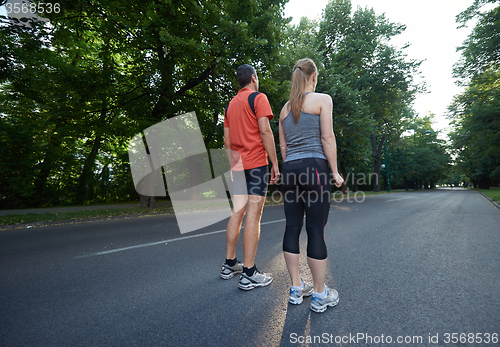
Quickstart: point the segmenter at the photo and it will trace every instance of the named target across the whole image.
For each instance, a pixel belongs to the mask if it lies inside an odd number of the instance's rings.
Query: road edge
[[[477,192],[487,199],[495,206],[499,209],[500,209],[500,204],[499,204],[492,199],[488,197],[488,196],[481,192],[476,190]]]

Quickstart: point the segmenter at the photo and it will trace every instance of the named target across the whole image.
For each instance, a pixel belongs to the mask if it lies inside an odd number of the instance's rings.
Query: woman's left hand
[[[335,183],[334,183],[337,188],[341,187],[344,182],[344,180],[337,171],[336,173],[333,173],[333,178]]]

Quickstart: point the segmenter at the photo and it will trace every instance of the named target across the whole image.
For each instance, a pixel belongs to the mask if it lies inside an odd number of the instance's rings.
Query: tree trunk
[[[375,192],[379,192],[381,191],[380,186],[380,177],[381,159],[382,147],[385,140],[385,135],[383,135],[381,140],[379,144],[377,145],[376,141],[375,134],[371,134],[372,153],[372,157],[375,159],[374,162],[374,169],[375,179],[373,183],[373,191]]]
[[[478,188],[481,189],[490,189],[490,181],[488,177],[484,177],[484,176],[480,178],[478,182]]]
[[[339,168],[340,166],[340,172],[343,178],[344,178],[344,182],[341,187],[342,194],[346,194],[348,193],[347,180],[347,172],[345,166],[343,162],[340,162]]]
[[[89,180],[92,175],[93,170],[94,172],[96,158],[100,148],[102,140],[102,135],[97,135],[94,141],[90,152],[88,156],[85,161],[84,166],[78,182],[77,191],[76,204],[82,204],[86,201],[94,199],[94,189],[95,187],[89,184]]]
[[[94,195],[95,187],[91,184],[89,184],[89,180],[93,172],[95,167],[95,163],[100,147],[102,143],[102,127],[104,127],[106,123],[107,107],[107,101],[105,96],[102,102],[102,110],[96,123],[96,136],[93,143],[89,154],[84,163],[81,174],[78,181],[76,203],[78,204],[82,204],[86,201],[94,199]]]
[[[159,73],[161,77],[160,84],[158,91],[158,98],[151,112],[151,121],[156,123],[161,121],[166,118],[174,117],[174,111],[171,98],[174,94],[174,87],[173,79],[174,73],[174,63],[164,52],[164,44],[159,40],[155,50],[160,62],[159,69]]]
[[[35,198],[33,202],[33,205],[38,207],[42,205],[46,196],[45,191],[47,180],[50,174],[51,169],[53,166],[53,159],[52,154],[48,151],[52,151],[50,145],[43,161],[40,165],[40,171],[34,182],[35,190]]]
[[[42,206],[45,201],[46,203],[47,197],[51,197],[46,190],[47,181],[54,166],[55,156],[55,152],[61,143],[58,137],[60,135],[53,135],[49,142],[48,148],[42,163],[40,165],[40,170],[37,177],[34,181],[35,193],[35,197],[31,205],[38,207]],[[58,128],[56,125],[56,132]]]
[[[156,206],[156,202],[155,197],[140,195],[140,207],[143,208],[155,208]]]

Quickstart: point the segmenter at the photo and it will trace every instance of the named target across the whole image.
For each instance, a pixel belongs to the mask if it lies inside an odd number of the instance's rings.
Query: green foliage
[[[332,95],[334,102],[334,127],[337,137],[341,170],[346,174],[346,168],[353,168],[358,171],[366,170],[367,164],[373,164],[373,172],[380,176],[381,148],[386,138],[397,139],[403,130],[401,120],[418,92],[422,91],[422,87],[413,82],[414,75],[418,73],[419,62],[407,60],[402,50],[389,45],[390,38],[401,33],[405,29],[404,25],[389,22],[383,15],[377,16],[374,10],[358,8],[354,13],[349,0],[336,0],[329,2],[325,10],[325,14],[319,30],[319,49],[323,57],[323,64],[325,71],[318,84],[318,90]],[[379,191],[378,181],[374,180],[373,190]]]
[[[0,29],[0,100],[1,106],[0,138],[2,149],[0,156],[0,208],[63,205],[137,199],[130,172],[127,152],[128,140],[144,129],[165,119],[190,111],[196,112],[207,148],[222,148],[221,113],[236,91],[235,68],[243,63],[254,64],[259,75],[260,90],[268,95],[273,111],[277,115],[288,98],[292,66],[299,58],[311,57],[319,68],[318,92],[329,93],[334,99],[333,121],[339,149],[339,165],[344,172],[371,173],[374,160],[377,175],[381,156],[380,148],[386,138],[395,143],[404,129],[404,120],[411,117],[411,102],[422,88],[412,81],[420,63],[408,60],[402,50],[390,45],[390,39],[404,30],[404,25],[393,23],[370,8],[353,10],[349,0],[330,0],[320,22],[303,19],[297,26],[287,25],[290,20],[282,17],[285,0],[161,1],[61,0],[61,14],[49,14],[50,24],[34,23],[28,28],[4,21]],[[277,138],[277,116],[271,124]],[[401,176],[406,175],[405,163],[401,163]]]
[[[454,74],[462,85],[470,84],[474,78],[477,78],[487,70],[498,71],[500,67],[500,6],[484,13],[480,12],[481,4],[488,2],[476,0],[474,5],[457,17],[465,25],[468,20],[472,19],[472,16],[477,17],[478,21],[472,32],[462,46],[457,49],[462,52],[462,59],[455,65]],[[498,0],[494,1],[490,0],[489,3],[500,3]]]
[[[406,133],[399,139],[390,143],[389,152],[388,154],[392,188],[419,189],[423,186],[426,188],[434,188],[438,183],[442,183],[445,179],[449,177],[451,168],[451,159],[446,141],[436,138],[440,134],[432,129],[433,114],[423,117],[418,117],[414,119],[409,123],[405,125]]]
[[[476,187],[487,188],[500,183],[500,42],[500,5],[487,12],[480,12],[481,6],[488,2],[495,3],[499,1],[484,1],[476,0],[472,6],[456,18],[464,24],[473,17],[478,17],[478,21],[474,29],[460,49],[462,53],[462,58],[455,66],[455,76],[460,84],[467,86],[465,92],[456,96],[453,103],[449,108],[449,114],[453,122],[453,131],[450,135],[457,156],[456,166],[460,173],[468,177]]]
[[[131,137],[149,126],[184,112],[196,111],[207,148],[222,148],[222,129],[219,118],[224,107],[237,90],[234,75],[235,68],[242,63],[251,63],[264,72],[271,69],[278,55],[277,48],[285,21],[282,17],[283,0],[209,1],[76,1],[62,0],[61,13],[49,15],[50,25],[34,22],[30,28],[11,23],[0,27],[0,85],[2,89],[2,122],[0,126],[2,146],[0,177],[4,183],[0,189],[0,208],[55,205],[131,199],[136,197],[128,165],[127,144]],[[277,94],[269,72],[262,77],[262,91]]]

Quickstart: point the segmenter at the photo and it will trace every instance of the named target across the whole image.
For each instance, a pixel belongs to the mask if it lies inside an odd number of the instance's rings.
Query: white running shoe
[[[312,292],[312,296],[311,305],[310,307],[312,311],[320,313],[325,312],[328,306],[332,307],[336,306],[339,302],[339,298],[337,290],[328,288],[325,284],[326,295],[324,296],[319,293]]]
[[[226,280],[229,279],[242,272],[243,268],[243,264],[241,262],[237,262],[234,266],[230,266],[225,263],[223,265],[220,275],[221,278]]]
[[[250,290],[255,288],[269,285],[272,282],[273,278],[271,274],[261,273],[257,268],[252,276],[246,275],[244,271],[241,274],[239,282],[238,287],[243,290]]]
[[[302,284],[302,288],[298,287],[291,286],[290,289],[289,302],[292,304],[301,304],[303,301],[303,297],[306,296],[310,296],[313,292],[313,286],[312,284],[308,282],[304,282],[304,281],[301,277]]]

